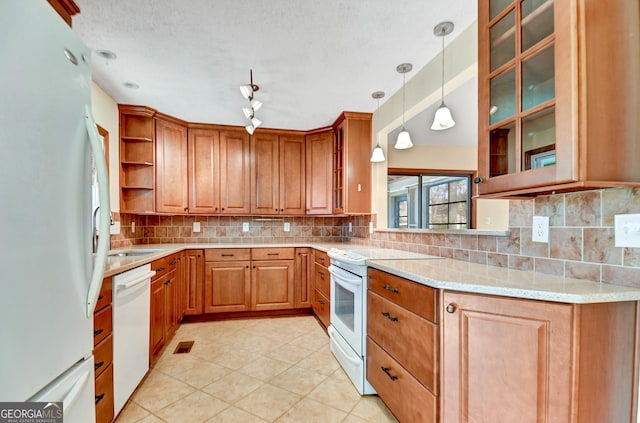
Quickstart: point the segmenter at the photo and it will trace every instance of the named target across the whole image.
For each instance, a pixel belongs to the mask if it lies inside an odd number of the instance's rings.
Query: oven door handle
[[[336,267],[332,265],[330,265],[328,269],[331,274],[332,275],[337,279],[355,286],[361,286],[362,284],[362,278],[358,277],[349,277],[338,271]]]
[[[332,343],[341,353],[343,357],[355,365],[360,365],[363,363],[356,358],[352,357],[353,353],[350,354],[342,348],[339,341],[336,338],[337,331],[333,327],[332,325],[327,328],[330,337],[335,339]]]

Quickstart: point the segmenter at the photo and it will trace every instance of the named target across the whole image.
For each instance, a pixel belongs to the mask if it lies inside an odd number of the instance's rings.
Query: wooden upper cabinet
[[[333,150],[333,130],[323,132],[306,136],[306,214],[331,214],[333,210],[332,195],[332,176],[333,170],[332,166]]]
[[[256,132],[251,138],[251,153],[252,161],[251,170],[252,192],[252,201],[251,212],[257,214],[305,214],[305,140],[303,135]]]
[[[195,129],[189,128],[188,133],[188,174],[189,196],[189,214],[216,214],[220,212],[220,142],[219,131],[207,129]]]
[[[371,113],[343,112],[334,125],[335,131],[333,153],[333,214],[367,214],[371,212],[371,170],[370,155],[372,134],[371,123]]]
[[[603,2],[559,0],[535,1],[490,0],[478,2],[479,49],[478,53],[479,125],[478,175],[482,180],[478,187],[478,194],[488,196],[509,196],[627,185],[640,185],[640,174],[638,142],[640,136],[640,87],[637,77],[640,72],[640,5],[635,1]]]
[[[187,143],[187,128],[183,125],[164,119],[156,119],[156,138],[155,142],[156,158],[156,211],[160,213],[167,213],[182,214],[188,211],[188,176]]]
[[[269,133],[255,133],[251,138],[251,158],[252,162],[251,169],[252,193],[251,212],[258,214],[280,214],[279,193],[279,139],[278,135]]]
[[[248,133],[243,129],[239,130],[220,130],[220,213],[227,214],[245,214],[250,213],[251,209],[250,204],[251,187],[250,180],[250,139]]]

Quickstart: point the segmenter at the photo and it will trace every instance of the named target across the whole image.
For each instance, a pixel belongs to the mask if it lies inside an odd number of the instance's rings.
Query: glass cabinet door
[[[488,102],[481,110],[487,112],[485,124],[488,134],[485,140],[488,144],[485,150],[488,155],[488,169],[483,169],[489,178],[522,172],[555,165],[555,69],[554,8],[553,0],[490,0],[484,17],[488,19],[487,49],[483,52],[488,55],[488,69],[480,70],[480,84],[486,84]],[[481,0],[480,7],[487,7]]]

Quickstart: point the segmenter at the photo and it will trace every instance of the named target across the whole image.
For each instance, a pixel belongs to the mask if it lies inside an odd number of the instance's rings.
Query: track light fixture
[[[242,110],[245,117],[251,121],[251,124],[245,127],[248,133],[252,135],[257,127],[259,127],[263,122],[255,117],[255,112],[262,107],[263,103],[254,98],[254,94],[261,88],[253,82],[252,68],[250,70],[250,83],[240,86],[241,93],[245,99],[249,100],[250,107],[244,107]]]

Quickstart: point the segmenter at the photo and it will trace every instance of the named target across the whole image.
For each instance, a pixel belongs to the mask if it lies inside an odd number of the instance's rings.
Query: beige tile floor
[[[292,422],[343,422],[347,423],[368,422],[397,422],[377,396],[360,396],[329,350],[327,335],[313,316],[304,316],[183,324],[179,329],[119,417],[116,423],[199,422],[213,423]],[[196,341],[189,354],[172,354],[179,341]]]

